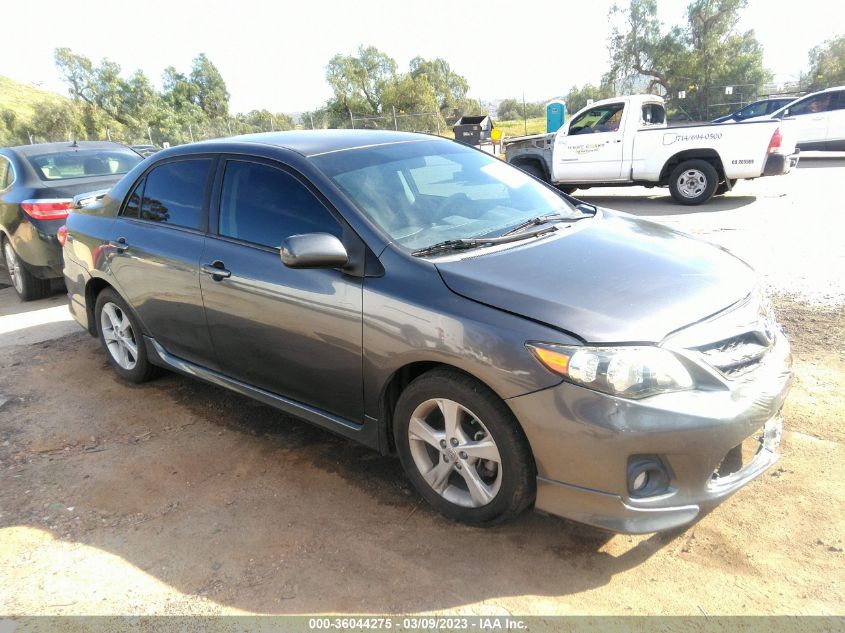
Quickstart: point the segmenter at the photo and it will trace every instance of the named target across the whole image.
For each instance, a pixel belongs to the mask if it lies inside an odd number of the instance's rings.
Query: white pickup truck
[[[506,161],[566,192],[597,186],[668,186],[674,199],[681,204],[692,205],[700,204],[731,189],[737,180],[788,173],[799,161],[795,142],[778,121],[764,120],[736,125],[708,125],[667,127],[663,98],[653,95],[635,95],[609,99],[594,103],[579,111],[556,133],[510,138],[503,142]]]

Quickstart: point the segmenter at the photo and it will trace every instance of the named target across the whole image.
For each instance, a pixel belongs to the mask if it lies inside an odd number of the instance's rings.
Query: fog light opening
[[[628,487],[631,497],[644,498],[666,493],[669,489],[670,477],[663,463],[659,458],[651,456],[636,456],[629,459],[628,474]]]

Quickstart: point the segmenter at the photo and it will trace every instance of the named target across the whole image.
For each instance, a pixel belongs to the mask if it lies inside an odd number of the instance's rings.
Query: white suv
[[[845,86],[839,86],[813,93],[794,101],[771,114],[771,118],[781,119],[785,121],[791,121],[790,129],[796,135],[799,149],[806,150],[845,151]]]

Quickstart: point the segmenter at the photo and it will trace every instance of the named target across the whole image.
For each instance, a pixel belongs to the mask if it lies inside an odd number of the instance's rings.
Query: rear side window
[[[138,218],[140,217],[141,198],[142,198],[145,179],[141,179],[127,198],[121,215],[125,217]]]
[[[4,190],[12,184],[14,176],[14,172],[9,161],[4,157],[0,155],[0,190]]]
[[[200,229],[202,225],[202,209],[212,161],[208,159],[192,159],[175,162],[166,163],[153,169],[147,174],[140,209],[140,219],[194,229]]]
[[[248,242],[277,249],[290,235],[318,232],[325,232],[340,237],[342,232],[340,224],[317,198],[297,179],[284,171],[266,165],[242,161],[229,161],[225,168],[220,205],[219,234]]]
[[[652,103],[643,105],[642,110],[642,121],[643,125],[659,125],[665,123],[665,111],[663,105]]]
[[[125,174],[144,159],[134,151],[119,149],[87,150],[72,150],[40,155],[28,156],[28,160],[42,180],[50,181]]]

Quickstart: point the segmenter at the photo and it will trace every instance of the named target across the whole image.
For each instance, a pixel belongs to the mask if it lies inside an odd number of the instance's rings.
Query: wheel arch
[[[721,183],[725,178],[725,173],[723,164],[719,153],[714,149],[706,149],[699,149],[685,150],[675,154],[667,160],[661,170],[659,180],[660,184],[664,185],[668,184],[670,174],[674,168],[683,162],[689,160],[702,160],[708,162],[715,168]]]
[[[424,374],[436,369],[447,370],[462,374],[484,386],[501,399],[496,390],[480,378],[457,366],[437,361],[423,361],[409,362],[392,373],[382,387],[379,398],[379,412],[380,424],[388,453],[395,453],[396,448],[394,442],[393,435],[394,411],[399,398],[404,389],[414,380]],[[522,432],[521,426],[517,420],[517,424]]]
[[[544,176],[544,180],[547,182],[551,182],[551,177],[549,171],[548,166],[544,160],[536,156],[530,155],[516,156],[509,164],[519,168],[530,165],[536,165],[540,169]]]

